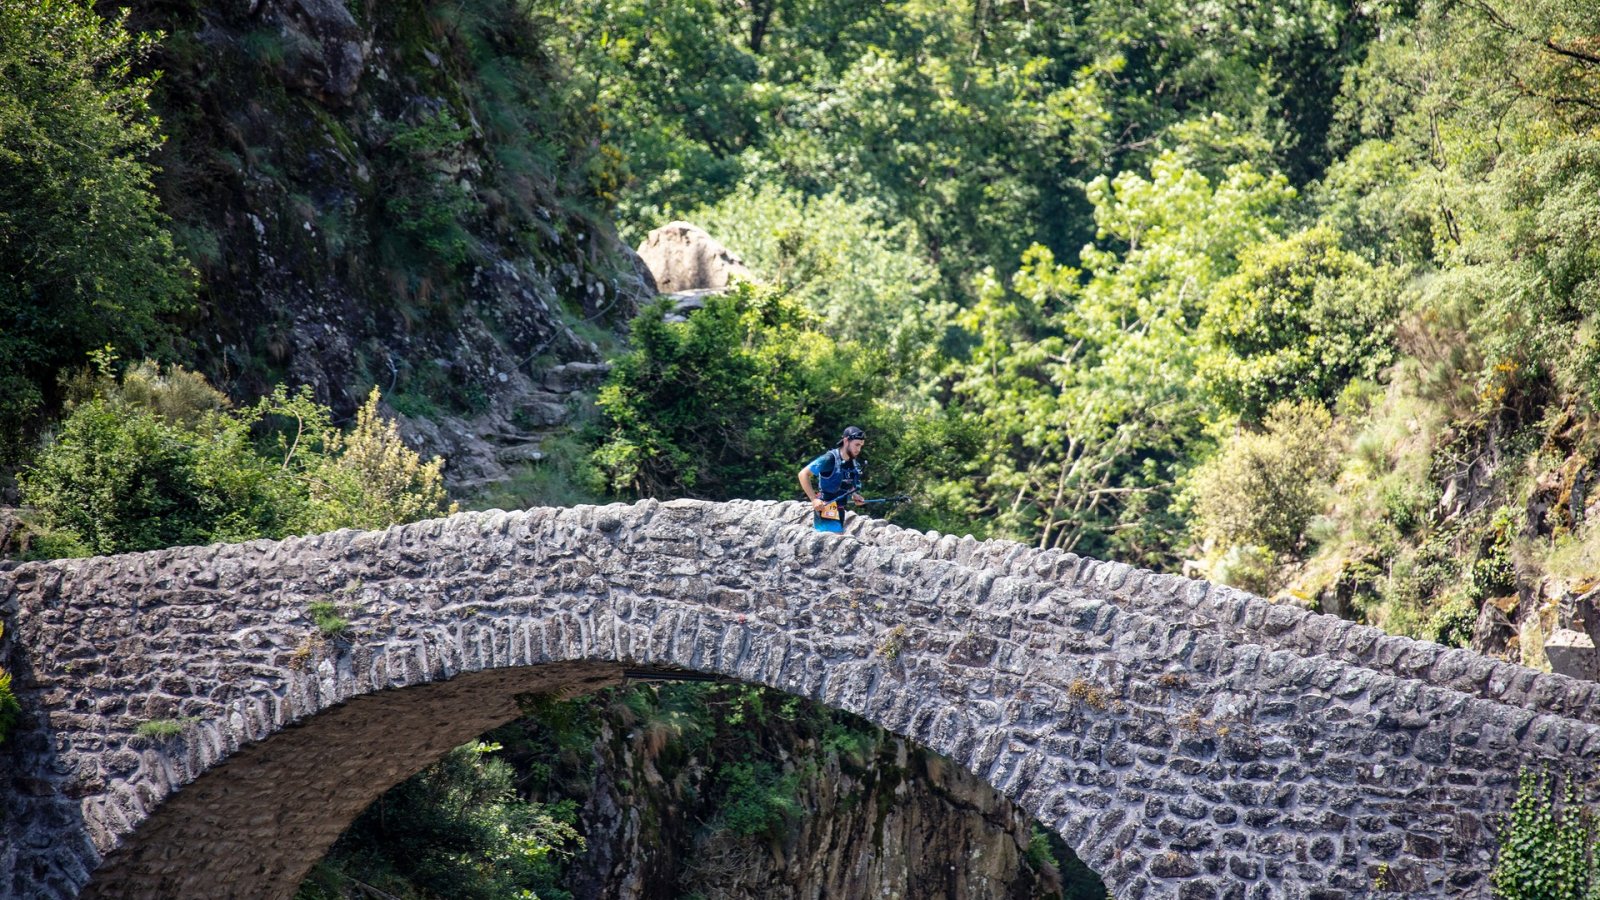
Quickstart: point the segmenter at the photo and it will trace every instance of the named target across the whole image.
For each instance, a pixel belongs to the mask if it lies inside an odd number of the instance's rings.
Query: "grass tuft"
[[[318,601],[310,604],[307,611],[321,632],[328,637],[335,637],[346,631],[350,625],[349,621],[340,615],[337,604],[329,601]]]

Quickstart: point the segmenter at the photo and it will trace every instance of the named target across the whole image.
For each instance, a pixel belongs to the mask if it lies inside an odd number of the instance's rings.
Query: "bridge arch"
[[[455,745],[516,716],[516,694],[586,691],[619,681],[625,665],[669,665],[767,685],[846,710],[954,759],[1059,833],[1119,898],[1339,898],[1371,895],[1381,866],[1385,889],[1444,898],[1478,892],[1491,861],[1493,815],[1507,808],[1522,764],[1587,773],[1600,751],[1596,687],[1283,607],[1225,588],[1013,544],[923,534],[861,519],[845,537],[815,535],[794,503],[647,503],[463,515],[386,530],[26,565],[0,574],[0,610],[8,624],[4,654],[23,689],[26,725],[1,751],[4,767],[0,898],[285,898],[355,816],[383,791]],[[350,627],[331,639],[312,620],[312,603],[333,603]]]

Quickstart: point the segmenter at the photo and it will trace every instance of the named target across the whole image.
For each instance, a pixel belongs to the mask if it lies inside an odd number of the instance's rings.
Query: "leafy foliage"
[[[170,546],[282,536],[341,527],[379,528],[446,512],[438,460],[425,464],[400,442],[395,426],[378,418],[375,391],[348,435],[331,425],[329,410],[314,403],[307,392],[292,396],[282,387],[253,407],[236,412],[198,376],[176,368],[164,371],[149,363],[131,369],[119,383],[104,372],[78,377],[76,390],[90,397],[74,406],[58,434],[20,476],[22,494],[57,543],[33,548],[37,554],[81,546],[94,553],[116,553]]]
[[[594,456],[614,489],[648,496],[770,496],[787,487],[790,467],[797,469],[806,437],[818,443],[816,413],[827,406],[835,418],[852,418],[867,407],[867,397],[842,379],[855,379],[854,368],[836,343],[818,331],[814,317],[780,290],[745,283],[726,296],[708,298],[706,306],[683,322],[667,322],[670,301],[659,302],[633,323],[633,350],[618,361],[598,400],[609,435]]]
[[[4,745],[6,739],[18,723],[22,711],[20,703],[14,692],[12,685],[12,674],[0,668],[0,745]],[[4,625],[0,622],[0,637],[4,636]]]
[[[1073,251],[1094,233],[1079,191],[1098,174],[1140,168],[1187,131],[1208,176],[1244,159],[1268,160],[1307,181],[1325,164],[1335,85],[1357,57],[1372,24],[1344,1],[1296,0],[1267,10],[1246,4],[1133,3],[1126,0],[1081,2],[842,3],[831,0],[751,3],[588,0],[544,8],[552,40],[573,74],[570,90],[605,113],[608,133],[633,176],[618,200],[623,227],[636,231],[757,185],[875,205],[884,224],[908,224],[941,274],[947,297],[964,293],[972,275],[989,266],[1007,272],[1035,241],[1062,255]]]
[[[1192,389],[1199,343],[1196,329],[1209,291],[1233,270],[1240,249],[1268,238],[1278,223],[1273,213],[1294,196],[1282,178],[1264,176],[1248,165],[1232,166],[1216,185],[1172,152],[1158,159],[1149,178],[1128,173],[1090,185],[1102,238],[1126,251],[1087,246],[1082,253],[1086,272],[1058,264],[1047,248],[1029,249],[1008,291],[990,274],[979,288],[980,301],[958,318],[973,340],[967,360],[956,368],[953,389],[990,437],[982,463],[988,471],[986,512],[996,516],[1004,531],[1064,549],[1158,563],[1172,553],[1183,527],[1170,508],[1171,494],[1187,458],[1205,445],[1206,397]]]
[[[1218,351],[1201,355],[1198,368],[1201,379],[1223,408],[1256,422],[1277,401],[1303,399],[1331,403],[1348,382],[1358,378],[1373,380],[1394,360],[1393,330],[1401,296],[1395,272],[1374,268],[1357,255],[1339,248],[1337,235],[1322,225],[1252,249],[1244,254],[1239,271],[1217,285],[1206,306],[1200,329]]]
[[[484,214],[484,205],[450,171],[460,166],[471,131],[457,123],[442,109],[421,117],[416,124],[396,123],[390,127],[384,146],[384,172],[389,183],[384,202],[385,212],[393,218],[395,230],[413,245],[409,257],[430,259],[447,270],[468,263],[474,249],[472,237],[463,226],[464,220]]]
[[[1193,498],[1198,533],[1222,546],[1261,547],[1278,554],[1297,551],[1310,520],[1324,509],[1322,492],[1326,490],[1338,464],[1337,445],[1329,439],[1333,421],[1325,408],[1311,400],[1295,403],[1281,402],[1267,414],[1263,433],[1241,432],[1225,442],[1219,453],[1202,464],[1193,474]]]
[[[177,737],[184,733],[189,723],[193,721],[189,719],[169,719],[151,720],[141,723],[137,730],[138,734],[145,737],[159,739]]]
[[[334,846],[328,858],[299,889],[296,900],[337,900],[347,887],[367,886],[404,900],[440,897],[486,900],[516,897],[526,900],[568,900],[572,896],[559,886],[560,863],[585,845],[573,826],[575,808],[569,803],[543,805],[525,800],[515,790],[516,771],[497,754],[501,747],[479,741],[456,748],[440,760],[386,793],[381,800],[364,812]]]
[[[939,414],[889,405],[879,400],[891,387],[884,356],[858,343],[836,340],[821,331],[818,319],[791,294],[777,287],[745,283],[723,296],[707,297],[705,307],[680,322],[668,321],[669,300],[646,310],[633,324],[633,349],[617,361],[599,396],[602,429],[593,458],[609,489],[622,495],[724,499],[736,497],[787,497],[796,491],[795,472],[836,440],[846,424],[859,424],[884,444],[882,455],[869,451],[869,483],[876,492],[918,491],[926,502],[921,514],[931,517],[959,515],[966,497],[945,480],[968,466],[969,435]]]
[[[107,22],[82,0],[0,4],[0,322],[0,454],[12,459],[25,451],[22,430],[53,396],[56,370],[80,362],[88,350],[109,343],[141,353],[155,350],[172,336],[161,317],[184,306],[190,298],[192,273],[175,251],[151,187],[151,169],[145,158],[162,140],[147,104],[153,80],[132,74],[160,35],[132,35],[124,28],[128,13]]]
[[[455,507],[447,503],[441,472],[444,460],[437,458],[425,463],[401,441],[397,421],[381,417],[377,408],[381,399],[378,387],[373,388],[366,403],[358,410],[354,426],[347,432],[323,428],[321,452],[304,465],[311,511],[303,528],[315,532],[344,528],[375,529],[455,512]]]
[[[690,213],[689,218],[735,248],[754,273],[766,282],[787,288],[791,295],[820,317],[819,329],[836,340],[891,347],[891,359],[912,372],[934,350],[949,309],[932,296],[938,273],[926,260],[907,222],[883,228],[873,207],[864,202],[849,202],[836,192],[818,198],[768,184],[757,191],[743,185],[714,205]]]
[[[798,771],[782,772],[768,762],[732,762],[719,769],[719,785],[726,794],[721,810],[721,824],[737,836],[769,835],[779,831],[789,820],[799,815],[802,810],[795,797],[800,780]]]
[[[335,637],[343,633],[349,626],[348,620],[341,616],[337,604],[327,601],[318,601],[309,604],[307,611],[322,634],[328,637]]]
[[[1559,808],[1556,803],[1557,782],[1528,768],[1522,772],[1512,810],[1502,830],[1499,854],[1489,879],[1499,900],[1589,900],[1598,881],[1591,855],[1594,829],[1586,810],[1580,805],[1577,787],[1569,782]]]

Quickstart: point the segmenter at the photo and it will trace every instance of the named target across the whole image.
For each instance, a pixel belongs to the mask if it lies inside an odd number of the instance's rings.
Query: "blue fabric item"
[[[845,508],[849,495],[859,491],[863,481],[861,468],[856,460],[844,460],[838,449],[834,448],[815,459],[807,467],[817,478],[818,495],[825,501],[839,500],[840,515],[838,519],[825,519],[818,513],[813,513],[814,530],[832,533],[842,533]]]
[[[824,519],[814,513],[813,517],[814,521],[814,530],[826,533],[843,533],[843,525],[842,518],[838,520]]]
[[[821,477],[817,486],[820,494],[826,502],[860,490],[862,482],[862,474],[857,460],[845,461],[837,448],[828,451],[811,462],[808,467],[812,473]]]

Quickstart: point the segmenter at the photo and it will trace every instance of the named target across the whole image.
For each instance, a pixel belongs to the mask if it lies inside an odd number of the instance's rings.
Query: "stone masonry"
[[[673,666],[760,683],[847,710],[951,757],[1059,832],[1120,898],[1340,900],[1395,892],[1428,897],[1486,896],[1496,828],[1523,766],[1586,776],[1600,752],[1600,687],[1273,604],[1226,588],[1000,541],[975,542],[855,518],[846,536],[814,534],[796,503],[647,503],[463,515],[390,529],[35,564],[0,572],[5,664],[16,676],[25,710],[23,725],[0,749],[0,900],[251,898],[284,900],[361,808],[448,749],[516,715],[519,693],[572,694],[619,682],[625,665]],[[312,621],[311,603],[334,603],[350,627],[330,638]]]

